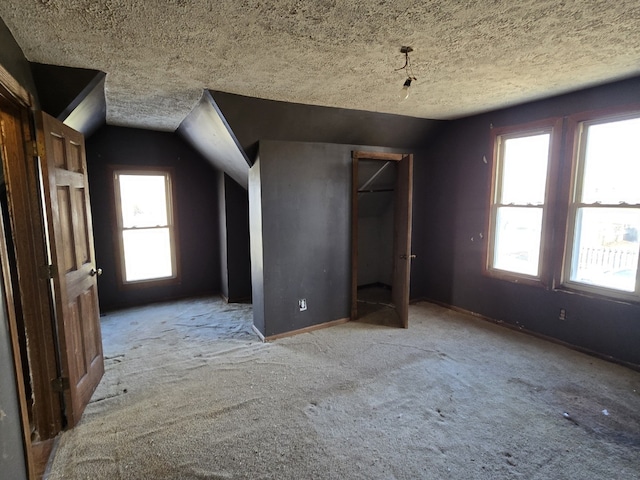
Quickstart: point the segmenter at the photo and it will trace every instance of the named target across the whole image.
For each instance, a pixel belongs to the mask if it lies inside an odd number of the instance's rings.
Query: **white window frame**
[[[578,209],[585,207],[603,209],[611,208],[640,210],[640,204],[610,204],[604,203],[584,204],[579,201],[582,190],[582,183],[584,179],[584,162],[586,154],[587,136],[587,130],[590,126],[632,119],[640,117],[640,111],[636,110],[627,113],[605,114],[589,113],[571,117],[568,136],[568,154],[571,154],[571,164],[570,193],[568,206],[566,235],[564,249],[564,257],[561,275],[561,283],[563,287],[591,294],[623,300],[640,301],[640,254],[638,258],[635,292],[629,292],[597,285],[593,285],[571,280],[571,272],[574,261],[573,255],[576,244],[576,225]]]
[[[119,259],[118,265],[118,282],[121,287],[158,286],[164,284],[178,283],[180,280],[179,271],[176,218],[175,214],[174,171],[169,167],[111,166],[113,183],[113,189],[115,210],[117,255]],[[167,224],[153,227],[143,227],[147,229],[168,228],[170,243],[172,275],[154,278],[130,281],[126,279],[125,256],[123,232],[127,230],[136,230],[123,227],[123,222],[119,179],[119,175],[161,176],[165,177],[165,189]]]
[[[555,200],[555,185],[553,180],[557,178],[563,119],[558,117],[516,126],[491,128],[492,164],[491,191],[488,220],[488,238],[485,259],[485,274],[496,277],[527,284],[547,286],[552,283],[553,271],[551,263],[552,237],[552,213],[550,209]],[[550,134],[549,148],[545,187],[544,203],[540,205],[529,205],[503,204],[498,201],[501,195],[502,181],[502,164],[505,140],[533,136],[541,134]],[[538,260],[538,271],[536,275],[532,275],[495,268],[494,266],[497,220],[497,213],[499,208],[506,206],[542,209],[542,218],[540,248]]]

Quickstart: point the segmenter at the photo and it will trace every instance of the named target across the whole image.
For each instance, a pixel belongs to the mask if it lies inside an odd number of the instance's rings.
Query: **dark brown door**
[[[408,314],[411,260],[413,256],[411,252],[412,208],[412,197],[413,175],[412,155],[406,155],[397,163],[397,178],[395,192],[394,240],[394,265],[392,291],[392,301],[395,306],[398,315],[404,328],[408,328]]]
[[[68,428],[77,424],[104,372],[97,289],[97,280],[87,177],[84,139],[82,135],[47,114],[39,112],[37,116],[38,136],[38,148],[41,160],[42,180],[51,254],[55,305],[62,374],[61,386],[64,390],[65,412]]]

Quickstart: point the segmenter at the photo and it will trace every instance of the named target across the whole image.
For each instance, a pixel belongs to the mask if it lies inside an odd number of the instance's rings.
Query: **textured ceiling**
[[[629,76],[640,74],[640,2],[636,0],[486,0],[482,1],[350,0],[193,0],[0,0],[0,14],[30,61],[106,71],[107,122],[113,124],[173,131],[198,101],[204,88],[270,99],[440,119],[458,117]],[[413,69],[416,77],[409,100],[398,101],[405,74],[393,70],[405,63],[399,46],[411,44]]]

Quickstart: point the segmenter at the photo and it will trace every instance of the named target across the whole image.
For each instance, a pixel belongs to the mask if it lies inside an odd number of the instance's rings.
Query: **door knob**
[[[413,255],[409,255],[403,254],[405,255],[400,255],[400,258],[403,259],[412,259],[416,258],[416,255],[412,254]]]
[[[92,268],[89,273],[90,273],[91,276],[98,276],[102,275],[102,270],[103,269],[99,268],[97,270],[94,268]]]

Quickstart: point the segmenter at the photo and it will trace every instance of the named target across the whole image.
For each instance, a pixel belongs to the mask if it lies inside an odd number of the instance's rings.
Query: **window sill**
[[[563,284],[553,288],[553,292],[559,292],[573,295],[577,295],[588,298],[593,299],[635,306],[640,306],[640,298],[639,298],[633,294],[625,294],[625,292],[610,291],[602,288],[571,284]]]
[[[165,278],[159,279],[143,280],[134,282],[126,282],[128,283],[119,282],[118,287],[122,290],[131,290],[160,287],[179,284],[181,283],[180,279],[177,275],[176,277]]]
[[[506,281],[513,283],[537,287],[544,288],[549,288],[540,278],[526,275],[524,274],[520,274],[494,269],[485,269],[483,273],[486,277],[499,280]]]

